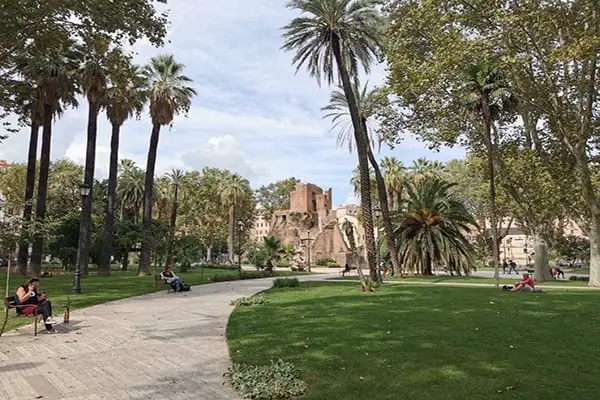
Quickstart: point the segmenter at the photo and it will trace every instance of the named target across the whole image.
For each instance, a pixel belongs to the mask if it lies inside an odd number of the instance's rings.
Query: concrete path
[[[191,292],[184,294],[167,294],[163,292],[104,304],[73,312],[69,325],[58,324],[56,335],[41,334],[34,339],[31,326],[0,336],[0,400],[25,400],[29,399],[60,400],[183,399],[206,400],[235,399],[239,398],[228,385],[223,385],[223,374],[230,364],[225,335],[228,317],[233,309],[229,302],[239,297],[247,296],[271,287],[273,278],[265,279],[226,282],[193,287]],[[300,280],[324,280],[328,275],[299,276]]]

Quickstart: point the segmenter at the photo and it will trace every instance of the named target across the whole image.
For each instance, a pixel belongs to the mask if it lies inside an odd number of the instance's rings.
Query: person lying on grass
[[[523,273],[522,278],[522,279],[518,282],[512,287],[508,286],[504,286],[503,288],[504,290],[508,290],[513,292],[522,291],[527,292],[531,292],[535,291],[535,283],[528,273]]]
[[[51,303],[48,299],[46,293],[42,291],[38,292],[38,289],[40,281],[38,278],[31,278],[17,289],[15,299],[19,305],[26,305],[26,307],[17,308],[17,313],[21,315],[33,315],[37,308],[37,313],[42,315],[44,320],[45,326],[47,332],[54,332],[53,326],[56,322],[52,317],[52,310]]]

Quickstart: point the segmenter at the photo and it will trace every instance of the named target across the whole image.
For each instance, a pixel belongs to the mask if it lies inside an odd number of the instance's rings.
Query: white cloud
[[[220,2],[198,0],[169,2],[171,24],[168,36],[169,44],[163,49],[156,49],[145,43],[139,43],[134,48],[138,62],[143,63],[156,54],[173,53],[178,60],[186,65],[185,73],[192,78],[198,93],[188,117],[177,117],[172,128],[164,127],[161,131],[157,161],[157,173],[161,174],[173,168],[201,168],[205,166],[228,168],[249,178],[254,186],[291,176],[334,189],[334,203],[342,203],[352,190],[348,182],[357,163],[356,155],[335,147],[335,135],[328,132],[330,121],[323,121],[320,108],[328,102],[330,87],[320,87],[303,69],[297,73],[291,63],[292,55],[279,50],[282,44],[281,29],[293,16],[281,0],[231,0]],[[79,110],[70,110],[54,125],[52,158],[68,157],[83,164],[85,158],[87,105],[83,100]],[[120,157],[132,159],[141,166],[145,166],[151,128],[148,116],[144,115],[140,121],[128,121],[122,129],[120,141]],[[413,138],[408,138],[393,151],[384,150],[381,155],[394,155],[407,164],[421,156],[443,160],[461,156],[461,149],[433,153]],[[107,176],[110,127],[104,115],[99,120],[96,164],[98,176]],[[0,145],[0,158],[23,162],[26,157],[29,133],[25,130]],[[378,65],[368,79],[374,85],[381,83],[385,76],[385,69]]]

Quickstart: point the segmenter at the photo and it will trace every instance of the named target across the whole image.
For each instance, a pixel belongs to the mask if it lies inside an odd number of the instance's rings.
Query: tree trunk
[[[373,281],[377,281],[378,277],[376,261],[376,250],[373,224],[371,198],[371,191],[368,155],[368,142],[365,140],[366,134],[363,129],[359,114],[355,96],[350,79],[349,73],[346,67],[346,61],[341,53],[340,40],[336,33],[331,35],[332,47],[343,89],[347,101],[354,131],[355,140],[359,163],[360,179],[361,208],[363,219],[363,225],[365,233],[365,241],[367,256],[367,261],[370,272],[370,277]]]
[[[171,265],[173,261],[173,251],[175,235],[176,220],[177,216],[178,200],[178,192],[179,188],[177,183],[174,186],[174,195],[171,212],[170,219],[171,235],[168,248],[167,250],[166,265]]]
[[[548,247],[546,241],[538,234],[534,234],[534,244],[535,258],[534,262],[535,268],[535,274],[534,276],[535,280],[541,282],[551,280],[552,278],[549,268],[548,261]]]
[[[50,167],[52,128],[53,118],[53,105],[44,104],[44,115],[39,174],[38,190],[36,202],[36,222],[43,223],[45,218],[49,171]],[[38,277],[41,275],[41,271],[43,244],[43,235],[36,231],[33,240],[29,273],[30,276]]]
[[[93,200],[93,190],[95,166],[97,127],[97,122],[99,107],[98,103],[92,102],[88,102],[89,106],[88,118],[87,137],[86,158],[84,174],[84,183],[90,190],[89,195],[84,198],[80,221],[79,245],[77,262],[80,267],[82,277],[88,277],[89,250],[91,231],[91,220]]]
[[[483,118],[485,126],[485,143],[487,150],[489,181],[489,193],[490,219],[492,242],[492,253],[495,283],[498,288],[499,285],[499,253],[497,223],[496,206],[495,202],[496,200],[495,181],[494,156],[493,142],[492,137],[491,120],[489,112],[489,100],[484,93],[482,96],[482,102]]]
[[[387,193],[384,180],[377,162],[372,152],[372,150],[369,145],[368,150],[368,158],[374,170],[381,209],[384,228],[388,249],[393,269],[395,275],[401,276],[402,272],[399,265],[396,245],[389,211]],[[363,125],[363,129],[365,129],[365,125]]]
[[[150,260],[152,249],[151,237],[152,223],[153,190],[155,166],[160,130],[160,125],[154,125],[152,131],[147,160],[144,194],[143,217],[143,228],[142,243],[138,275],[142,276],[150,274]]]
[[[101,265],[98,271],[98,275],[109,276],[111,273],[111,257],[113,253],[114,219],[116,196],[118,165],[119,142],[120,126],[117,124],[112,124],[111,142],[110,146],[111,148],[109,166],[109,172],[106,215],[103,238],[103,248],[101,258]]]
[[[235,205],[231,205],[229,208],[229,217],[228,242],[228,258],[231,263],[235,263],[234,256],[234,235],[235,213]]]
[[[591,220],[591,226],[589,231],[590,249],[590,265],[589,286],[598,287],[600,286],[600,214],[593,214]]]
[[[209,263],[213,262],[212,261],[212,245],[208,245],[206,250],[207,250],[206,262]]]
[[[39,131],[39,124],[32,120],[28,154],[28,159],[24,202],[23,219],[23,226],[17,259],[17,274],[23,276],[26,274],[29,254],[30,238],[27,231],[28,226],[31,221],[33,206],[33,198],[35,186],[37,150]],[[34,120],[33,114],[31,119]]]

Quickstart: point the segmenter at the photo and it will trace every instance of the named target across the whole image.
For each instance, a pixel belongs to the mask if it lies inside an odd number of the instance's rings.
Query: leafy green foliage
[[[259,366],[242,364],[234,364],[225,375],[228,379],[233,388],[239,392],[243,399],[262,400],[277,400],[281,399],[294,398],[303,394],[307,391],[308,387],[305,382],[300,379],[299,374],[294,365],[279,359],[276,361],[271,360],[270,365],[263,365]]]
[[[278,278],[274,280],[273,285],[274,288],[296,287],[300,286],[300,281],[296,278]]]
[[[582,261],[584,262],[589,261],[589,251],[590,243],[589,239],[570,235],[559,238],[555,246],[555,249],[558,256],[562,258],[571,265],[578,261]]]
[[[465,235],[476,223],[473,217],[466,208],[450,191],[453,185],[438,179],[426,179],[409,184],[406,188],[407,198],[402,201],[401,211],[396,216],[394,232],[396,241],[399,247],[398,252],[400,264],[415,268],[417,273],[431,275],[434,266],[442,266],[452,270],[469,271],[473,263],[473,250],[471,244]]]
[[[293,177],[289,178],[265,185],[261,186],[256,192],[257,202],[261,208],[261,212],[266,219],[269,221],[275,210],[284,210],[289,208],[290,197],[290,193],[295,190],[296,185],[302,181]]]
[[[268,298],[261,294],[258,294],[253,296],[247,297],[243,297],[236,299],[231,302],[231,305],[236,306],[234,307],[243,306],[264,305],[269,303],[270,301]]]

